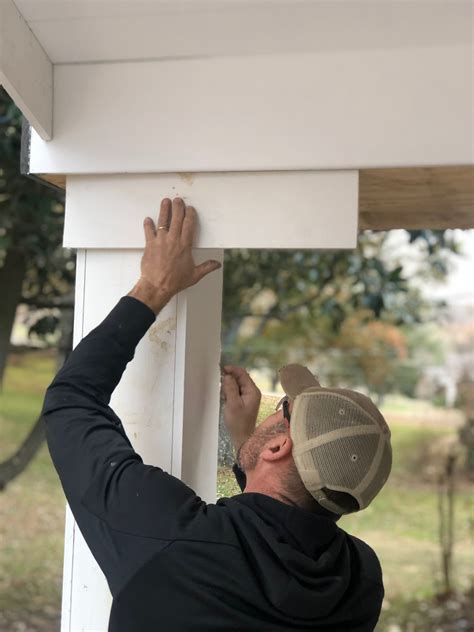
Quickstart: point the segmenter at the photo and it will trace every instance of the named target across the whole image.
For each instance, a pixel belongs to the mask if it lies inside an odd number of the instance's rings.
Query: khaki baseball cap
[[[370,398],[356,391],[340,388],[324,388],[306,367],[296,364],[290,364],[279,369],[280,382],[286,394],[294,403],[291,415],[290,433],[293,443],[293,457],[304,486],[320,505],[334,513],[343,514],[354,512],[354,508],[349,508],[341,501],[347,493],[357,501],[360,510],[368,506],[385,484],[390,474],[392,463],[391,434],[385,419]],[[339,495],[330,492],[344,492]]]

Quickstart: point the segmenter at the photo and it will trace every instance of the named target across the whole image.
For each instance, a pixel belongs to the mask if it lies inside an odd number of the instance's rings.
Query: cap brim
[[[308,368],[298,364],[289,364],[279,369],[279,376],[281,385],[286,394],[292,399],[294,399],[301,393],[308,388],[315,387],[320,387],[320,384]]]

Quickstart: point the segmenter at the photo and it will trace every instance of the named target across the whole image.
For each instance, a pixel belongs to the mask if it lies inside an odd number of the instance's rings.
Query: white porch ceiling
[[[15,0],[16,5],[52,62],[56,64],[166,59],[209,56],[315,52],[337,50],[358,50],[457,45],[472,41],[472,3],[464,0],[391,1],[387,0],[365,1],[258,0],[252,2],[236,0],[205,1],[201,0],[96,1],[80,0]]]

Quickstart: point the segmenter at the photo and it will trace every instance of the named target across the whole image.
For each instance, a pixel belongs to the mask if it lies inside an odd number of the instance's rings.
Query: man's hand
[[[234,366],[225,366],[222,381],[222,391],[225,399],[224,416],[224,422],[230,434],[233,446],[237,451],[253,432],[255,428],[261,397],[261,393],[247,372],[242,368]]]
[[[209,260],[196,267],[192,254],[192,247],[197,219],[196,210],[191,206],[186,206],[181,198],[176,198],[172,201],[165,197],[161,202],[158,223],[156,227],[153,220],[147,216],[144,222],[144,229],[146,244],[141,263],[141,277],[129,295],[141,301],[147,305],[157,314],[175,294],[199,282],[204,276],[221,267],[219,261]]]

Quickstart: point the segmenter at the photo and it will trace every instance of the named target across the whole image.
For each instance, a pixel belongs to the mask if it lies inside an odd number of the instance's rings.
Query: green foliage
[[[422,375],[422,367],[417,365],[410,360],[406,360],[398,363],[394,368],[393,377],[393,382],[396,386],[396,390],[403,395],[412,398],[416,397],[416,387]]]
[[[333,363],[334,377],[331,381],[337,384],[341,373],[345,374],[347,382],[353,385],[363,385],[381,397],[394,388],[395,384],[394,380],[395,370],[402,360],[406,358],[407,351],[405,337],[401,329],[390,323],[379,320],[371,320],[371,312],[356,312],[352,315],[347,317],[340,329],[339,334],[334,341],[335,348],[339,351],[338,361]]]
[[[44,302],[58,297],[68,292],[74,279],[74,257],[72,252],[61,248],[64,218],[63,192],[31,178],[20,174],[20,157],[22,126],[22,115],[2,88],[0,88],[0,268],[9,250],[14,250],[22,255],[27,263],[26,276],[23,283],[23,299],[31,303],[37,301]]]
[[[365,328],[371,320],[381,320],[388,327],[403,329],[398,336],[405,336],[406,330],[431,318],[431,305],[424,299],[414,279],[443,278],[448,274],[450,256],[459,252],[458,244],[444,231],[415,231],[409,234],[409,242],[422,254],[416,271],[406,271],[403,260],[387,256],[384,249],[389,233],[368,231],[360,235],[357,248],[352,251],[282,251],[232,250],[225,253],[223,316],[223,352],[229,361],[255,367],[271,366],[277,367],[288,362],[298,362],[311,365],[318,362],[329,347],[335,346],[345,322],[354,314],[363,313],[367,316],[360,326]],[[353,357],[361,353],[354,338]],[[397,361],[405,361],[403,354],[396,352]],[[390,345],[385,343],[386,357],[391,354]],[[345,352],[351,351],[346,343]]]

